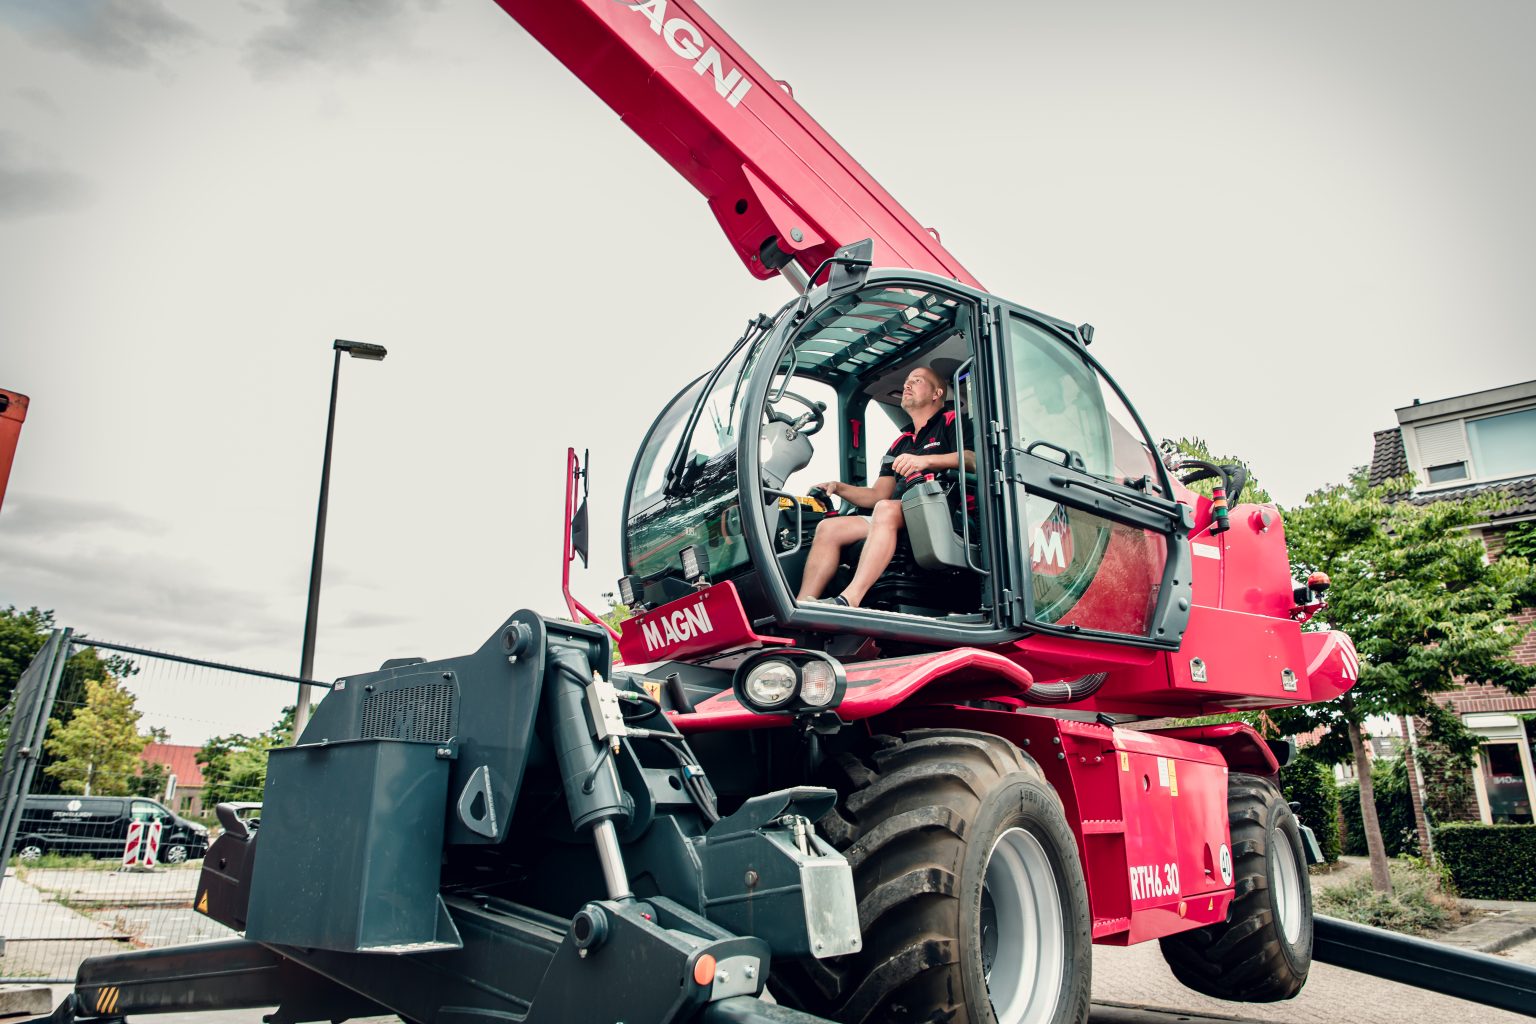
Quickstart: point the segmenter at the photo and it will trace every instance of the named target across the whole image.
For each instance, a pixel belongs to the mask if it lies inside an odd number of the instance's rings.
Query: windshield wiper
[[[689,461],[687,456],[691,449],[691,442],[705,403],[713,392],[724,370],[745,347],[760,340],[775,322],[762,313],[749,321],[745,331],[707,378],[689,414],[675,450],[669,461],[664,479],[663,494],[667,497],[677,497],[686,490],[686,479]]]

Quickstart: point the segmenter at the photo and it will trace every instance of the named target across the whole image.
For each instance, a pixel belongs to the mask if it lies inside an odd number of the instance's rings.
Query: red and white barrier
[[[131,868],[141,865],[153,869],[157,864],[163,826],[159,821],[146,822],[137,820],[130,821],[121,862],[122,868]]]

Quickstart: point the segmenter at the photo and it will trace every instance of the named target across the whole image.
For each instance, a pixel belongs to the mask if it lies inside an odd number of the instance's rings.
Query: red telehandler
[[[755,316],[718,364],[683,387],[644,434],[626,492],[621,591],[633,614],[614,643],[606,630],[519,610],[468,656],[399,660],[335,681],[295,746],[272,751],[259,819],[219,806],[225,830],[207,854],[194,905],[243,938],[87,960],[55,1024],[141,1013],[276,1006],[272,1024],[390,1013],[420,1024],[530,1022],[1079,1022],[1090,1013],[1092,945],[1157,941],[1176,975],[1194,989],[1231,1000],[1285,1000],[1300,991],[1314,956],[1530,1012],[1529,970],[1331,923],[1315,933],[1306,867],[1317,851],[1275,783],[1292,749],[1241,724],[1158,726],[1153,720],[1333,699],[1353,685],[1359,662],[1343,633],[1303,630],[1327,581],[1293,582],[1276,508],[1242,502],[1242,468],[1162,460],[1130,403],[1089,350],[1093,331],[988,293],[691,0],[497,0],[701,193],[751,274],[788,277],[800,294],[771,314]],[[855,608],[797,598],[818,529],[846,514],[816,480],[878,488],[888,449],[909,428],[902,383],[919,367],[944,396],[953,468],[915,472],[899,499],[904,527],[888,567]],[[567,482],[567,564],[588,545],[575,455]],[[845,585],[860,553],[849,547],[831,582]],[[1216,484],[1210,499],[1188,489],[1201,477]]]

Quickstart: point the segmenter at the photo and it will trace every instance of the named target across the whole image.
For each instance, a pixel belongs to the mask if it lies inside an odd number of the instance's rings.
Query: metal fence
[[[230,932],[193,909],[203,854],[220,829],[213,818],[214,801],[260,801],[267,746],[288,741],[281,731],[285,711],[293,702],[299,678],[80,637],[57,629],[22,674],[0,721],[7,733],[0,768],[0,855],[6,868],[0,883],[0,981],[73,981],[80,961],[92,956],[229,937]],[[153,733],[142,751],[131,737]]]

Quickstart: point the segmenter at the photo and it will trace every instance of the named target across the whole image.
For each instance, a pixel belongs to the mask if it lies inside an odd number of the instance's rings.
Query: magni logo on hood
[[[753,84],[738,67],[728,69],[721,54],[692,22],[682,16],[667,17],[669,0],[613,0],[617,3],[645,16],[653,32],[665,40],[670,49],[681,58],[695,62],[691,69],[701,77],[707,74],[712,77],[716,91],[733,108],[737,107],[750,90]]]

